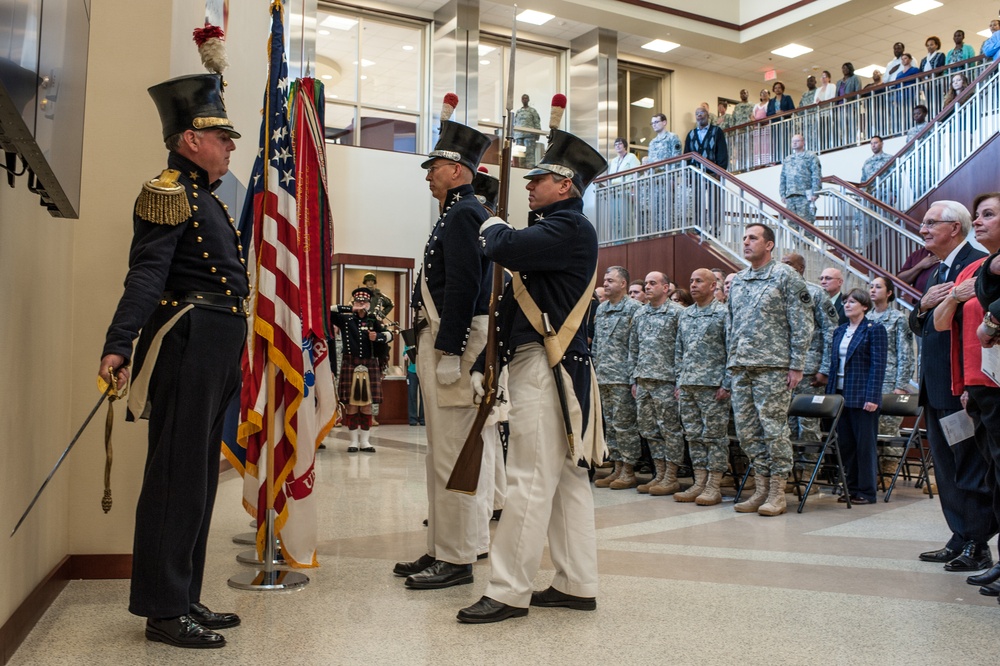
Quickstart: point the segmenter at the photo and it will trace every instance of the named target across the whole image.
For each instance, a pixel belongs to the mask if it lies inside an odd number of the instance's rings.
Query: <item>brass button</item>
[[[246,261],[245,259],[241,257],[240,260],[241,263],[245,265]]]
[[[198,236],[196,240],[197,240],[198,243],[201,243],[203,240],[204,239],[200,236]]]
[[[228,288],[225,292],[226,295],[229,296],[232,294],[231,290],[228,290]]]
[[[176,307],[178,304],[178,302],[176,301],[172,301],[171,304],[172,306]]]
[[[207,259],[209,257],[209,253],[208,252],[204,252],[202,256]]]
[[[216,273],[217,271],[216,267],[212,266],[210,270],[212,273]]]
[[[167,305],[167,300],[161,300],[160,304],[163,305]]]
[[[241,231],[237,230],[236,233],[236,234],[238,237],[241,236]]]
[[[238,244],[238,250],[242,251],[243,249],[243,248],[242,244]]]
[[[192,197],[194,198],[198,198],[198,196],[199,196],[197,192],[192,192]]]
[[[227,278],[224,276],[220,278],[220,279],[222,283],[226,283],[227,282]]]
[[[191,207],[193,211],[197,211],[198,210],[198,206],[196,205],[192,205],[192,207]]]
[[[223,204],[223,206],[224,210],[228,210],[228,206],[227,204]]]
[[[233,313],[237,313],[238,311],[237,307],[233,305],[231,309]]]
[[[195,221],[194,220],[193,225],[194,228],[198,228],[200,225],[201,224],[197,221]]]
[[[195,183],[193,184],[192,185],[192,189],[198,190],[197,189],[200,187]]]

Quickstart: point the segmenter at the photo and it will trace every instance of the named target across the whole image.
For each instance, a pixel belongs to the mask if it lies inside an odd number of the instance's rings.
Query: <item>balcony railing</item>
[[[764,120],[743,124],[726,130],[730,157],[729,168],[734,173],[779,163],[790,151],[791,137],[797,133],[804,136],[808,150],[819,153],[855,146],[876,135],[887,138],[905,134],[913,125],[912,108],[921,103],[929,108],[929,118],[937,115],[945,106],[944,100],[950,88],[951,75],[962,73],[971,83],[994,63],[980,56],[902,80],[876,86],[848,95],[772,116]]]
[[[770,226],[776,234],[775,258],[791,252],[802,254],[807,264],[806,279],[815,282],[824,268],[835,267],[843,270],[846,288],[866,287],[875,276],[892,277],[880,266],[860,254],[847,243],[806,222],[764,195],[697,155],[687,155],[598,179],[595,183],[596,226],[600,245],[609,245],[680,233],[691,233],[710,243],[740,265],[746,265],[742,252],[742,239],[746,225],[757,222]],[[899,292],[919,299],[919,294],[907,285],[899,285]],[[872,231],[872,241],[879,237]]]
[[[934,122],[873,176],[870,188],[873,197],[901,211],[908,210],[940,184],[950,173],[971,156],[1000,130],[1000,70],[991,62],[991,67],[948,109],[935,118]]]

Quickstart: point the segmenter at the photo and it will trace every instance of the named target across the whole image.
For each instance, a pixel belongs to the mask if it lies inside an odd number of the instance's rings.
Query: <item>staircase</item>
[[[875,276],[891,277],[880,266],[861,255],[852,245],[857,241],[872,245],[891,245],[887,232],[877,235],[874,228],[845,242],[801,219],[761,193],[697,155],[691,154],[595,180],[596,226],[601,246],[633,242],[665,235],[686,233],[694,235],[739,266],[746,266],[742,251],[742,239],[746,225],[762,222],[774,229],[777,241],[773,253],[775,258],[793,252],[803,255],[807,267],[805,279],[816,282],[823,268],[836,267],[844,273],[845,289],[866,288]],[[919,295],[906,285],[900,285],[900,293],[919,299]]]

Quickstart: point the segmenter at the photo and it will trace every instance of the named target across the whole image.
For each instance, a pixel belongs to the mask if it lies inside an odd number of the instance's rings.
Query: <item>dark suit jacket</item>
[[[842,293],[837,295],[837,296],[832,302],[837,312],[838,322],[838,326],[847,323],[848,319],[845,313],[843,304],[844,298]]]
[[[945,53],[938,51],[931,56],[931,68],[934,69],[941,67],[945,65]],[[925,56],[920,63],[919,69],[923,71],[929,56]]]
[[[871,402],[880,405],[887,358],[887,333],[881,324],[865,319],[859,325],[848,346],[845,366],[843,394],[846,408],[862,408],[866,402]],[[834,333],[830,365],[828,371],[829,380],[826,390],[828,394],[836,393],[837,376],[840,362],[840,346],[849,326],[845,324],[838,327]]]
[[[909,321],[911,330],[922,338],[920,368],[920,404],[935,409],[956,411],[962,408],[959,399],[951,393],[950,331],[939,332],[934,330],[933,319],[933,310],[918,315],[919,308],[915,308],[911,311]],[[935,272],[928,281],[927,288],[956,278],[964,267],[986,255],[966,243],[958,253],[946,276],[942,276],[939,271]]]
[[[794,102],[789,95],[782,95],[779,109],[776,98],[769,99],[766,111],[766,115],[769,116],[775,115],[782,112],[794,110],[795,107]]]

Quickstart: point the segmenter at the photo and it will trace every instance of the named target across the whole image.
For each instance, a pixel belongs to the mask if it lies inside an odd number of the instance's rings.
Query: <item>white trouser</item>
[[[493,575],[484,595],[511,606],[528,608],[534,577],[538,571],[547,535],[551,557],[556,573],[551,585],[563,593],[585,597],[596,597],[598,588],[597,557],[593,497],[586,468],[580,467],[570,458],[555,383],[543,348],[539,343],[518,347],[509,366],[510,430],[507,465],[508,493],[503,515],[496,530],[490,557]],[[568,400],[575,400],[571,386],[567,386]]]
[[[496,424],[488,422],[483,428],[482,433],[483,443],[483,458],[476,495],[479,518],[478,554],[487,553],[490,548],[490,523],[493,512],[496,457],[495,450],[503,448],[499,446],[499,436]]]
[[[436,375],[437,355],[433,351],[434,341],[429,327],[420,332],[417,371],[424,399],[427,446],[426,464],[428,507],[428,528],[427,553],[437,559],[454,564],[469,564],[476,561],[479,538],[479,514],[476,496],[448,491],[446,485],[476,415],[475,407],[438,407],[438,385]],[[464,372],[458,381],[469,387],[470,406],[472,391],[468,376]]]

